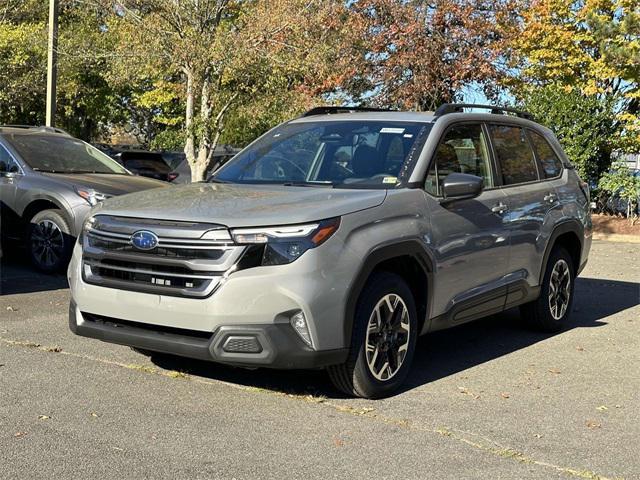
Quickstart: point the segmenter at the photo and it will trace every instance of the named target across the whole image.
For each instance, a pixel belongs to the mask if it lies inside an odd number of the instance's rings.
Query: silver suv
[[[0,230],[4,239],[24,241],[34,266],[43,272],[54,272],[66,268],[77,235],[91,207],[106,197],[169,185],[167,183],[135,176],[97,149],[59,129],[47,127],[13,126],[0,126]]]
[[[76,334],[131,346],[143,351],[162,352],[245,367],[326,368],[336,386],[348,394],[371,398],[386,396],[398,388],[408,375],[419,335],[460,324],[517,306],[532,325],[553,332],[565,325],[571,309],[575,277],[586,264],[592,236],[588,193],[551,131],[530,120],[525,113],[493,106],[490,113],[464,113],[465,105],[446,104],[433,113],[398,112],[326,107],[315,109],[266,133],[216,172],[208,182],[123,196],[105,201],[93,210],[75,250],[68,272],[71,289],[70,328]]]

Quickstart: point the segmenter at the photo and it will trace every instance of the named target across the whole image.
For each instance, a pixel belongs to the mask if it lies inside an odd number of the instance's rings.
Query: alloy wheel
[[[50,220],[42,220],[34,226],[31,235],[31,247],[33,256],[40,264],[43,268],[51,268],[55,266],[64,255],[64,234],[58,225]]]
[[[551,315],[556,320],[560,320],[565,314],[568,307],[570,298],[571,278],[569,264],[563,259],[559,259],[555,264],[551,273],[549,284],[549,294],[548,301]]]
[[[400,296],[392,293],[386,295],[379,300],[372,312],[368,322],[365,343],[367,364],[370,372],[377,380],[386,381],[392,378],[400,369],[407,354],[410,336],[410,324],[408,308]]]

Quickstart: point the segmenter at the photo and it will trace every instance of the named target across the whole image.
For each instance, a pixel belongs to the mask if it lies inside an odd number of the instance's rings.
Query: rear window
[[[504,185],[510,185],[529,182],[538,180],[538,172],[533,152],[527,139],[526,133],[524,129],[516,126],[498,125],[490,125],[490,129],[492,140],[498,163],[500,167],[502,175],[502,180]]]
[[[530,131],[530,137],[534,146],[538,158],[541,164],[543,175],[547,178],[552,178],[556,177],[561,173],[562,167],[562,163],[546,139],[541,135],[533,131]]]

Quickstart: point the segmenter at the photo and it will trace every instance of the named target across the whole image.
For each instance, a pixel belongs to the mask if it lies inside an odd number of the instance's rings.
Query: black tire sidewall
[[[66,267],[70,258],[73,244],[73,239],[69,222],[60,210],[49,209],[39,212],[32,217],[27,227],[27,247],[29,256],[34,267],[40,271],[46,273],[57,273]],[[63,250],[62,255],[56,263],[51,267],[43,266],[36,258],[33,251],[32,242],[32,235],[35,225],[44,220],[48,220],[54,223],[60,230],[63,234]]]
[[[359,395],[368,398],[378,398],[386,396],[399,388],[404,382],[410,370],[417,340],[418,329],[417,314],[415,303],[411,290],[403,279],[396,274],[381,272],[373,275],[361,295],[356,309],[355,322],[357,327],[354,332],[354,341],[352,346],[357,352],[353,375],[355,389]],[[399,370],[392,378],[386,381],[381,381],[375,378],[368,367],[365,350],[366,331],[370,316],[378,301],[388,294],[395,294],[401,297],[409,311],[410,331],[407,353]]]

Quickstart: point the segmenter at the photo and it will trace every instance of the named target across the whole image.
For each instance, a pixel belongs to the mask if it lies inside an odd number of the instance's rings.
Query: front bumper
[[[197,359],[245,367],[264,367],[284,369],[300,369],[319,368],[345,362],[349,349],[322,350],[316,351],[305,345],[288,323],[245,325],[221,325],[210,336],[202,332],[171,328],[159,329],[148,324],[121,320],[81,312],[72,300],[69,310],[69,324],[71,331],[77,335],[98,339],[107,342],[130,346],[137,348]]]

